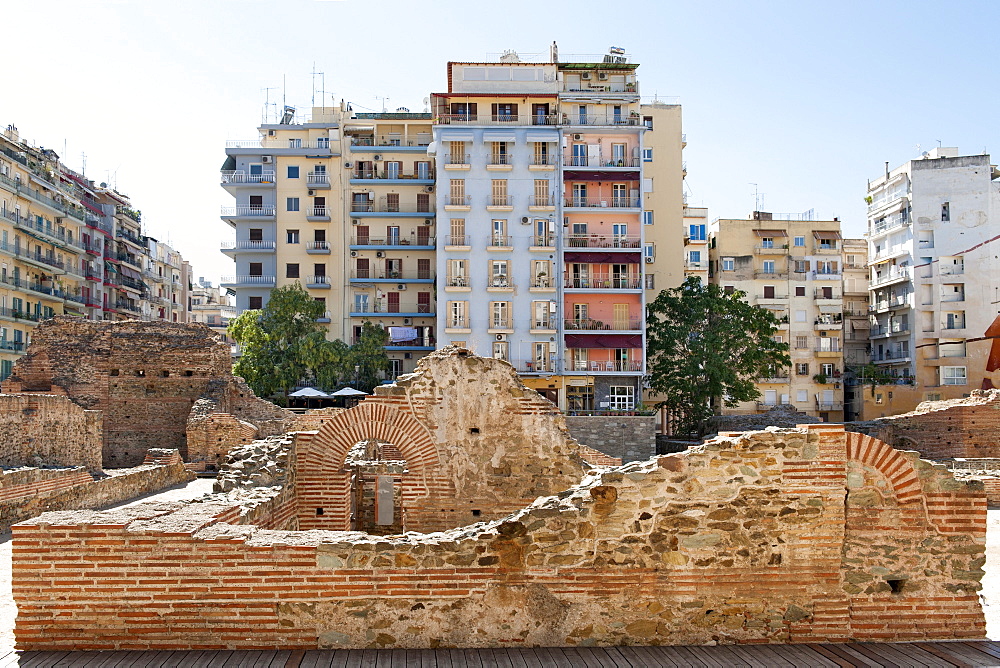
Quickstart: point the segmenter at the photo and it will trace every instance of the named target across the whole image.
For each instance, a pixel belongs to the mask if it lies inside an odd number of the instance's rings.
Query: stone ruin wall
[[[958,458],[1000,458],[1000,390],[974,390],[969,398],[921,403],[914,412],[862,422],[850,423],[845,427],[849,430],[872,435],[898,448],[919,451],[922,457],[935,460]]]
[[[283,432],[288,413],[254,396],[243,381],[232,376],[229,347],[204,325],[137,321],[97,322],[62,315],[39,324],[27,354],[16,362],[11,376],[2,385],[6,393],[48,393],[64,395],[83,408],[103,411],[103,465],[110,468],[140,465],[148,448],[175,448],[187,459],[188,455],[186,432],[189,415],[197,419],[217,412],[229,413],[258,427],[259,435]],[[193,411],[200,399],[206,404]]]
[[[281,513],[296,503],[284,487],[234,491],[200,504],[150,504],[101,513],[87,511],[50,513],[14,527],[13,593],[19,607],[15,633],[19,649],[134,649],[543,646],[919,640],[984,637],[985,625],[977,594],[985,550],[985,498],[980,483],[956,481],[944,468],[835,425],[811,425],[806,428],[724,435],[680,454],[588,472],[579,483],[500,519],[435,533],[387,537],[340,531],[291,531],[268,528],[282,525]],[[112,582],[133,582],[128,588],[108,586]],[[443,430],[457,438],[457,424]]]
[[[591,466],[585,457],[593,457],[593,450],[583,447],[569,436],[563,416],[550,401],[522,385],[515,371],[507,364],[472,355],[463,349],[448,347],[423,358],[415,373],[399,378],[394,385],[377,387],[374,396],[328,420],[318,432],[297,433],[290,460],[291,484],[295,491],[299,526],[303,529],[351,529],[351,473],[343,464],[351,447],[371,437],[394,445],[407,463],[408,472],[397,476],[401,489],[401,522],[407,530],[436,531],[483,520],[496,519],[521,509],[538,497],[554,493],[576,484]]]
[[[0,394],[0,467],[8,468],[49,466],[54,467],[84,467],[91,472],[100,472],[102,467],[102,454],[101,415],[99,411],[85,410],[64,396],[44,395],[18,395]]]

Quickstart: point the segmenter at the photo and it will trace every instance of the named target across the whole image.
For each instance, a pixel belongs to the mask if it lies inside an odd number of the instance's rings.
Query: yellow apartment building
[[[683,150],[686,146],[686,136],[682,131],[682,107],[676,103],[655,101],[640,106],[640,113],[647,129],[643,136],[643,211],[645,295],[646,301],[653,301],[662,289],[679,286],[690,272],[700,276],[707,282],[708,275],[707,230],[707,209],[687,209],[684,202],[683,185],[686,169],[683,159]]]

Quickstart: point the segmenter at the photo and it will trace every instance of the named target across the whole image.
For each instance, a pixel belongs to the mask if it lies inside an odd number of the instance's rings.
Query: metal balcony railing
[[[506,360],[520,373],[552,373],[556,371],[556,363],[552,360]]]
[[[276,276],[272,275],[238,275],[234,276],[224,276],[220,282],[224,284],[255,286],[265,286],[274,287],[276,280]]]
[[[545,155],[533,154],[529,160],[529,164],[535,166],[554,166],[559,164],[560,156],[557,154],[547,154]]]
[[[555,234],[547,234],[545,235],[534,235],[531,239],[531,245],[537,247],[555,247]]]
[[[564,278],[564,288],[585,289],[642,289],[642,278],[637,276],[621,276],[605,274],[596,274],[591,276],[582,276],[568,277]]]
[[[447,195],[445,198],[445,204],[449,206],[471,206],[471,196],[465,195]]]
[[[487,164],[495,166],[508,166],[513,164],[513,156],[509,154],[490,154]]]
[[[518,114],[455,114],[447,113],[438,115],[438,123],[442,125],[467,124],[472,125],[556,125],[558,121],[558,116],[554,114],[544,115]]]
[[[514,319],[511,317],[499,317],[493,316],[488,321],[488,329],[496,330],[497,329],[514,329]]]
[[[469,321],[467,317],[459,317],[449,316],[445,322],[445,327],[451,329],[467,329],[469,325]]]
[[[573,359],[565,361],[567,371],[590,372],[638,372],[642,371],[642,362],[639,360],[608,360]]]
[[[390,271],[375,269],[373,268],[368,270],[356,269],[351,272],[351,278],[361,280],[398,280],[402,281],[411,280],[432,280],[436,277],[433,271]]]
[[[392,313],[408,313],[431,314],[435,314],[435,307],[427,303],[406,304],[392,303],[385,301],[377,301],[376,303],[366,304],[354,304],[350,309],[350,313],[371,313],[375,314]]]
[[[257,174],[251,174],[241,170],[223,170],[220,174],[220,179],[222,184],[275,184],[275,172],[264,172]]]
[[[448,235],[445,239],[445,244],[449,246],[470,246],[470,237],[466,235]]]
[[[510,235],[494,234],[487,239],[487,247],[511,247],[511,239]]]
[[[600,155],[595,156],[591,155],[580,155],[566,154],[564,157],[564,166],[570,167],[607,168],[636,168],[640,167],[641,159],[636,157],[616,157]]]
[[[487,276],[487,287],[497,288],[512,289],[515,287],[513,281],[507,276]]]
[[[443,157],[446,165],[470,165],[470,154],[466,153],[467,154],[447,154]]]
[[[306,247],[307,251],[329,251],[330,247],[329,242],[325,241],[310,241],[306,243]]]
[[[564,236],[563,248],[624,248],[637,249],[641,247],[642,243],[641,237],[633,236],[611,236],[576,234],[573,234]]]
[[[643,329],[644,325],[643,317],[631,316],[625,319],[613,320],[610,322],[605,322],[592,318],[585,318],[565,319],[563,322],[565,330],[599,331],[634,331]]]
[[[309,172],[307,175],[307,186],[312,187],[322,187],[331,185],[328,173],[324,172]]]
[[[221,207],[221,215],[224,217],[273,217],[275,214],[275,208],[272,204],[267,206],[228,206]]]
[[[372,136],[352,136],[350,142],[352,146],[361,147],[385,147],[390,148],[395,146],[402,147],[409,147],[428,146],[432,140],[432,136],[429,130],[423,134],[405,135],[392,133],[384,135]]]
[[[313,207],[307,207],[307,216],[312,217],[330,217],[330,209],[325,206],[315,206]]]
[[[509,195],[493,195],[488,198],[488,206],[501,207],[508,207],[513,206],[513,197]]]
[[[450,276],[446,278],[445,286],[449,287],[469,287],[469,278],[466,276]]]
[[[529,197],[529,206],[534,207],[552,207],[556,206],[556,197],[551,195],[541,196],[536,195]]]
[[[638,208],[641,206],[639,197],[629,197],[625,196],[613,197],[586,197],[574,196],[565,198],[564,206],[572,208]]]

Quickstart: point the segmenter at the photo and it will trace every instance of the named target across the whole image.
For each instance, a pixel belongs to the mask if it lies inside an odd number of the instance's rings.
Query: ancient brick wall
[[[82,466],[92,471],[101,471],[102,434],[101,429],[102,414],[98,411],[85,410],[65,397],[50,395],[18,395],[0,394],[0,467],[39,466],[71,467]]]
[[[555,493],[577,483],[590,467],[580,453],[580,445],[568,434],[563,417],[550,401],[522,385],[510,365],[454,348],[444,348],[421,360],[415,373],[397,381],[395,385],[378,387],[374,396],[328,420],[317,433],[297,433],[291,461],[291,478],[299,508],[299,525],[304,529],[351,529],[351,473],[343,466],[347,453],[357,442],[373,438],[394,445],[406,462],[408,471],[400,476],[402,506],[397,511],[406,530],[433,531],[501,517],[519,510],[539,496]]]
[[[233,448],[251,443],[257,436],[258,431],[255,425],[238,419],[229,413],[213,413],[203,417],[193,418],[188,421],[186,432],[188,461],[196,464],[199,470],[218,470],[227,453]]]
[[[935,402],[923,402],[914,412],[863,422],[850,423],[845,427],[849,430],[872,435],[898,448],[919,451],[922,457],[937,460],[955,458],[1000,458],[1000,390],[974,390],[969,398]]]
[[[54,510],[65,506],[49,507],[46,501],[54,493],[71,487],[92,483],[95,479],[83,467],[50,469],[26,468],[0,471],[0,532],[7,532],[12,524],[22,521],[47,510]]]
[[[256,398],[243,381],[231,375],[230,349],[210,328],[200,324],[132,321],[98,322],[64,316],[45,321],[35,330],[27,354],[15,363],[12,375],[2,384],[5,393],[41,392],[65,395],[81,407],[103,412],[103,465],[110,468],[140,465],[148,448],[174,448],[187,458],[186,421],[201,398],[205,400],[202,414],[195,410],[194,417],[215,412],[227,412],[258,427],[258,432],[281,433],[288,414],[274,405]]]
[[[264,530],[244,522],[258,512],[266,522],[287,507],[276,488],[258,492],[254,504],[218,496],[212,503],[134,507],[107,513],[50,513],[14,527],[13,593],[19,609],[15,632],[19,649],[115,649],[548,646],[909,640],[984,637],[985,625],[977,594],[985,550],[985,497],[980,483],[957,481],[944,469],[832,424],[721,437],[677,454],[589,473],[578,486],[536,501],[507,518],[427,535],[375,536],[349,532]]]
[[[625,462],[644,460],[656,455],[656,438],[657,418],[653,416],[566,416],[566,425],[570,433],[576,440],[610,456],[616,457]]]

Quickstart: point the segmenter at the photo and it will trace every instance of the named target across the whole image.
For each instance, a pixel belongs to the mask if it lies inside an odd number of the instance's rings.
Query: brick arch
[[[327,421],[296,456],[294,477],[300,528],[304,529],[319,528],[341,530],[350,529],[351,485],[350,472],[343,468],[349,450],[360,441],[373,438],[393,443],[407,462],[408,473],[403,475],[403,491],[404,505],[413,506],[445,491],[437,474],[440,467],[440,457],[435,443],[426,427],[412,415],[391,406],[374,401],[365,401]],[[316,514],[319,508],[323,508],[323,515]]]
[[[911,461],[901,452],[885,442],[868,435],[854,432],[847,432],[846,450],[848,460],[855,461],[875,469],[887,479],[893,488],[898,502],[902,504],[919,499],[924,493],[917,473]]]

